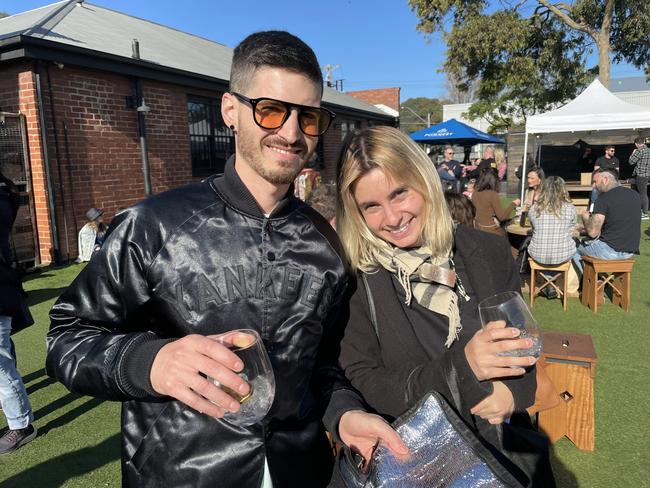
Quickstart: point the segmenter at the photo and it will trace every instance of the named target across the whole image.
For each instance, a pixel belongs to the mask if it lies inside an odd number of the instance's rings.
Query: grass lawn
[[[563,312],[560,300],[537,299],[533,312],[543,329],[592,334],[598,358],[595,383],[596,447],[595,452],[581,452],[568,440],[562,439],[552,447],[553,464],[559,487],[611,488],[626,487],[650,487],[648,468],[650,461],[647,425],[645,415],[650,394],[650,364],[645,355],[650,353],[649,325],[650,319],[650,230],[647,222],[642,222],[641,256],[637,256],[632,278],[632,307],[627,314],[607,301],[596,314],[583,307],[577,299],[569,299],[569,311]],[[83,265],[70,266],[45,268],[39,273],[26,276],[25,283],[36,324],[14,336],[18,353],[19,369],[24,378],[36,418],[39,435],[33,442],[12,454],[0,457],[0,488],[58,487],[81,488],[121,487],[119,467],[119,403],[105,402],[73,394],[47,377],[44,370],[45,336],[49,324],[47,314],[54,301],[81,269]],[[0,432],[7,426],[4,417],[0,415]]]

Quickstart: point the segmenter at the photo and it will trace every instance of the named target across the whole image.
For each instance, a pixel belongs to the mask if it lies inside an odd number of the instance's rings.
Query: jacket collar
[[[234,207],[252,216],[261,218],[265,218],[264,212],[252,194],[240,178],[235,169],[235,155],[230,157],[226,163],[223,175],[210,177],[210,185],[223,196],[226,201]],[[291,184],[287,192],[283,198],[276,206],[269,218],[277,218],[285,216],[291,212],[294,208],[297,200],[294,196],[294,185]]]

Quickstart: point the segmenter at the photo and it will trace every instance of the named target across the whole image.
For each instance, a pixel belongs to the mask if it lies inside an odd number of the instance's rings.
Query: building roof
[[[645,76],[637,76],[635,77],[629,77],[625,78],[611,79],[609,88],[611,92],[625,92],[646,91],[650,91],[650,83]]]
[[[40,8],[0,19],[0,61],[24,57],[91,66],[111,71],[128,71],[131,75],[160,79],[154,73],[166,73],[166,81],[181,83],[183,77],[196,79],[202,89],[224,89],[228,86],[233,49],[222,44],[188,33],[100,6],[77,0],[66,0]],[[373,118],[392,119],[384,112],[370,104],[346,95],[324,86],[323,103],[331,108],[362,113]],[[140,59],[132,58],[132,41],[138,39]],[[90,65],[91,59],[101,59],[102,63]]]

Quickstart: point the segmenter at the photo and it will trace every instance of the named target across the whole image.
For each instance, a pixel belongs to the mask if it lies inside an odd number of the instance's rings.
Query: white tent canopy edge
[[[557,109],[529,117],[526,119],[524,146],[524,154],[522,170],[522,179],[525,178],[527,161],[528,141],[529,134],[534,134],[568,132],[579,132],[599,130],[613,130],[650,128],[650,109],[645,107],[628,103],[620,99],[610,91],[596,78],[583,92],[574,99]],[[521,198],[523,202],[526,185],[522,183]]]

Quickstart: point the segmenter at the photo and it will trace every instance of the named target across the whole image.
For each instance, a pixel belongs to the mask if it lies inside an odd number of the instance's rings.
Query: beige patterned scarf
[[[416,249],[404,250],[396,247],[377,252],[376,257],[381,265],[390,272],[396,275],[406,294],[405,303],[408,307],[413,297],[422,306],[430,310],[448,317],[449,321],[449,331],[445,345],[448,349],[457,338],[461,328],[457,290],[459,294],[467,299],[464,289],[450,265],[450,256],[435,257],[428,247],[424,246]]]

